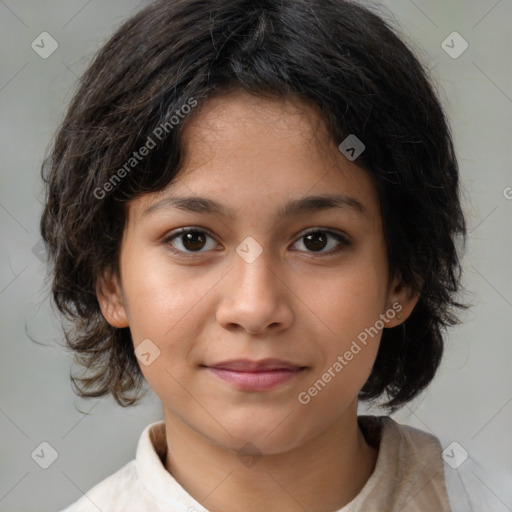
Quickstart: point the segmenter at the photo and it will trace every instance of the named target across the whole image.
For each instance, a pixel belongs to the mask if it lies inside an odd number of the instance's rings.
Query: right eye
[[[204,230],[192,228],[181,228],[173,233],[164,240],[164,243],[169,244],[173,252],[182,253],[191,253],[206,252],[201,249],[212,250],[221,246]],[[208,238],[211,239],[210,243],[210,247],[208,247]]]

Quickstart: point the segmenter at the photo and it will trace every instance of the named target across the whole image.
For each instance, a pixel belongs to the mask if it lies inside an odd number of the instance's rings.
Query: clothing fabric
[[[336,512],[471,512],[491,509],[473,508],[462,477],[443,462],[439,440],[432,435],[415,428],[400,424],[386,416],[358,416],[358,423],[368,443],[379,450],[374,471],[358,495],[349,503]],[[203,506],[190,496],[165,468],[163,462],[167,448],[164,421],[149,424],[140,436],[135,458],[115,473],[93,487],[77,501],[62,512],[178,512],[209,512]],[[480,502],[478,506],[486,506]]]

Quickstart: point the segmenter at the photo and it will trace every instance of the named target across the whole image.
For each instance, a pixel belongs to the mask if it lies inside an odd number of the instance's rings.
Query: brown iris
[[[309,249],[314,251],[318,251],[326,247],[327,240],[327,236],[322,232],[316,232],[304,236],[304,245]]]
[[[200,250],[204,246],[206,239],[205,233],[198,231],[192,231],[182,235],[182,239],[184,247],[188,250],[192,251],[196,250]]]

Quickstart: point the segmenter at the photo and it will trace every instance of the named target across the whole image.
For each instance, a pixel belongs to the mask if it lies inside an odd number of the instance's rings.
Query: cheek
[[[194,278],[194,272],[192,268],[180,267],[170,263],[163,249],[151,249],[131,260],[126,262],[123,278],[125,293],[129,298],[129,314],[130,326],[138,335],[147,336],[149,332],[160,338],[173,329],[179,329],[186,325],[192,325],[190,318],[195,316],[200,308],[196,307],[215,284],[215,280]]]
[[[382,332],[373,332],[370,336],[367,330],[348,327],[337,336],[330,336],[330,341],[325,340],[321,348],[324,352],[324,356],[319,364],[305,381],[297,397],[298,402],[307,409],[312,416],[323,415],[323,420],[328,422],[335,419],[356,397],[370,375],[378,350]]]
[[[153,383],[153,380],[159,381],[171,378],[168,372],[179,373],[184,366],[182,362],[187,359],[207,317],[205,313],[205,298],[217,280],[207,279],[194,279],[191,272],[187,272],[185,268],[172,267],[164,257],[158,254],[150,258],[141,256],[127,260],[123,269],[123,285],[125,296],[129,298],[127,310],[131,333],[135,349],[144,341],[158,356],[150,365],[138,364],[151,387],[158,386],[158,382]]]
[[[338,350],[343,348],[343,344],[349,343],[366,329],[374,325],[384,311],[386,300],[386,283],[387,275],[370,260],[366,265],[362,257],[360,262],[341,269],[337,272],[326,276],[321,280],[317,277],[313,279],[309,288],[313,293],[304,294],[305,301],[311,312],[312,317],[316,316],[325,327],[325,331],[330,334],[330,338],[342,340],[341,346],[338,342],[334,348]]]
[[[385,308],[387,274],[383,271],[384,265],[367,252],[352,265],[346,267],[320,281],[315,280],[315,293],[308,295],[307,303],[311,313],[311,319],[318,324],[316,342],[319,356],[317,360],[318,365],[311,379],[311,394],[307,393],[318,406],[327,405],[330,399],[342,406],[342,401],[353,399],[366,381],[371,371],[379,346],[382,330],[382,323],[378,321]]]

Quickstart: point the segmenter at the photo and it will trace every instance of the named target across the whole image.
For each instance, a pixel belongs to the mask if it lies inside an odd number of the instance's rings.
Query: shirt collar
[[[136,455],[136,466],[140,478],[149,491],[159,500],[167,505],[172,505],[177,512],[185,512],[193,510],[199,512],[209,512],[192,498],[165,468],[164,463],[167,448],[166,443],[165,423],[162,421],[148,425],[141,434],[138,445]]]

